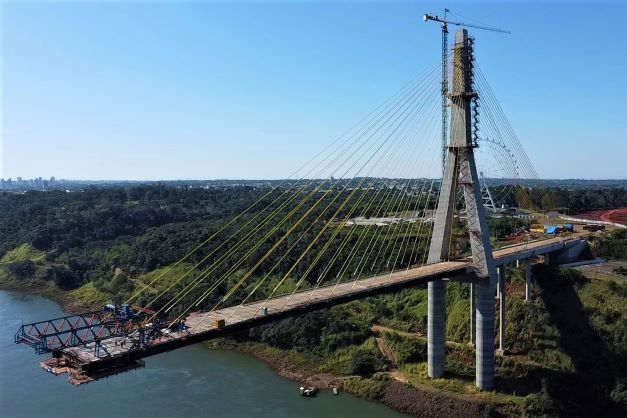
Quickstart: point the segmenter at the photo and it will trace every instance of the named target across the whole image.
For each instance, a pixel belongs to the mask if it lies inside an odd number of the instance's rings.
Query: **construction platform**
[[[274,322],[280,319],[370,296],[390,292],[444,278],[464,280],[474,277],[469,260],[447,261],[375,276],[354,281],[324,286],[274,298],[216,310],[212,312],[192,312],[184,321],[185,326],[173,329],[165,326],[148,343],[137,345],[137,335],[141,330],[122,335],[117,334],[103,339],[52,351],[52,358],[41,363],[42,367],[52,374],[68,373],[70,383],[77,385],[129,370],[144,366],[142,359],[147,357],[227,335],[232,332]],[[502,265],[514,261],[561,251],[580,244],[582,240],[577,235],[534,241],[503,248],[494,252],[495,264]]]

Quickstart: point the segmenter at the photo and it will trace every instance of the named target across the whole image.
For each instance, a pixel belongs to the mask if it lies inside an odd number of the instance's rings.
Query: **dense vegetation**
[[[592,241],[592,248],[596,255],[600,257],[617,260],[627,260],[627,229],[617,229],[612,232],[610,236],[603,237],[602,239],[595,239],[595,236],[591,237]]]
[[[204,254],[214,249],[213,244],[229,237],[265,206],[275,209],[278,204],[272,205],[282,191],[278,189],[247,187],[229,187],[205,189],[154,185],[146,185],[123,188],[88,188],[81,192],[66,193],[62,191],[38,192],[27,192],[23,194],[0,193],[0,259],[8,252],[26,244],[45,253],[47,268],[37,270],[31,263],[25,262],[11,266],[11,272],[16,278],[31,277],[35,272],[38,278],[55,281],[59,288],[71,289],[93,281],[98,289],[117,294],[122,280],[112,283],[116,268],[125,273],[124,277],[131,277],[170,265],[185,255],[198,244],[220,230],[227,220],[253,206],[240,220],[219,232],[204,249]],[[536,207],[564,207],[579,211],[611,207],[627,206],[627,192],[623,189],[580,189],[570,190],[538,188],[524,191]],[[502,238],[520,224],[492,221],[494,238]],[[616,258],[617,243],[608,241],[600,251],[610,257]],[[363,202],[355,213],[373,216],[379,202],[375,201],[368,210]],[[461,256],[469,250],[460,241],[455,251]],[[283,271],[295,260],[289,256],[277,271]],[[189,257],[188,262],[194,264],[202,259],[200,254]],[[307,232],[311,237],[321,229],[317,224]],[[511,205],[520,193],[510,193]],[[305,247],[306,237],[293,253]],[[270,241],[257,252],[269,249]],[[287,223],[279,231],[284,231],[293,224]],[[338,219],[347,214],[345,210],[338,213]],[[316,270],[311,272],[312,278],[321,272]],[[412,238],[418,237],[418,230]]]
[[[534,269],[537,285],[532,302],[524,302],[524,282],[522,269],[511,267],[507,273],[512,279],[508,286],[506,344],[511,355],[497,358],[497,380],[495,393],[478,395],[473,388],[474,374],[474,352],[465,342],[469,341],[468,286],[452,283],[447,288],[447,333],[448,347],[445,379],[432,381],[426,377],[426,317],[427,301],[425,289],[414,289],[351,303],[276,324],[253,329],[236,336],[239,341],[259,341],[290,353],[297,353],[308,362],[313,371],[359,376],[351,380],[361,394],[376,399],[382,399],[390,382],[380,374],[394,367],[376,347],[369,328],[375,323],[385,330],[383,335],[393,352],[397,365],[404,377],[419,388],[428,385],[459,394],[474,394],[492,405],[483,412],[506,415],[585,417],[597,414],[604,417],[623,416],[627,408],[627,283],[612,281],[591,281],[575,270],[558,271],[540,265]]]
[[[155,285],[168,284],[193,266],[200,265],[181,286],[199,278],[203,267],[219,264],[211,273],[213,278],[225,277],[224,281],[206,302],[207,307],[216,302],[230,286],[276,245],[282,245],[275,254],[286,254],[284,258],[274,257],[257,266],[254,278],[272,272],[265,285],[256,291],[263,297],[287,271],[291,273],[284,282],[286,289],[298,278],[304,280],[304,286],[315,284],[322,273],[334,278],[340,271],[340,264],[331,261],[346,258],[360,238],[363,244],[375,239],[381,249],[377,263],[362,263],[360,267],[365,272],[385,271],[391,262],[399,267],[424,257],[427,229],[415,224],[408,233],[406,225],[397,224],[389,232],[374,228],[335,228],[336,220],[344,219],[352,213],[368,216],[379,214],[376,209],[388,205],[393,196],[389,193],[369,192],[372,198],[367,206],[366,200],[353,199],[355,206],[343,207],[340,202],[351,195],[352,191],[326,192],[240,187],[205,190],[159,186],[146,186],[124,189],[104,189],[90,188],[78,193],[51,192],[45,193],[5,194],[0,197],[0,232],[3,237],[0,247],[0,258],[25,245],[33,251],[45,254],[38,262],[27,258],[4,264],[13,278],[20,280],[31,278],[52,281],[61,289],[74,289],[89,283],[97,291],[122,300],[161,274],[166,274]],[[314,238],[322,245],[329,244],[323,258],[317,259],[313,251],[305,251]],[[171,271],[162,271],[204,242],[203,246]],[[347,278],[358,268],[359,258],[355,257],[353,263],[341,272]],[[182,289],[177,285],[156,302],[158,306]],[[303,196],[318,205],[312,210],[297,204]],[[233,296],[233,300],[242,299],[252,288],[243,286]],[[190,303],[206,289],[199,286],[183,302]],[[152,296],[143,294],[140,303],[146,303]],[[281,237],[290,232],[289,239],[280,241]],[[265,223],[267,213],[276,213]],[[327,222],[334,222],[333,227],[324,228]],[[408,199],[426,199],[410,195]],[[346,237],[347,245],[338,245]],[[282,205],[287,198],[290,205]]]
[[[254,290],[257,299],[276,292],[291,292],[302,278],[301,287],[315,286],[319,278],[350,280],[358,272],[370,274],[424,260],[428,234],[419,224],[401,223],[385,228],[357,226],[339,228],[335,241],[331,237],[336,228],[325,230],[324,223],[352,216],[397,216],[399,211],[379,212],[374,208],[387,206],[389,195],[373,195],[372,204],[359,201],[354,212],[338,204],[350,191],[312,194],[312,200],[320,200],[320,206],[309,213],[304,207],[280,205],[285,189],[258,187],[187,188],[152,185],[121,188],[88,188],[81,192],[28,192],[24,194],[0,194],[0,285],[15,287],[38,284],[69,291],[71,297],[89,305],[99,305],[110,300],[122,301],[144,288],[135,302],[157,308],[167,308],[167,301],[191,284],[199,283],[170,310],[170,315],[177,315],[210,288],[195,265],[206,267],[232,249],[222,264],[211,271],[210,279],[224,278],[197,308],[214,307],[235,283],[244,283],[230,296],[230,302],[241,301]],[[522,301],[522,270],[513,268],[508,272],[512,280],[508,290],[507,344],[513,355],[498,359],[497,392],[479,395],[473,392],[474,355],[468,343],[468,287],[454,282],[447,287],[447,338],[449,342],[446,380],[429,381],[426,377],[426,324],[427,302],[425,289],[413,289],[351,303],[236,334],[237,340],[259,343],[302,360],[315,371],[351,377],[345,385],[367,397],[381,400],[391,382],[387,372],[397,367],[411,385],[429,385],[459,393],[476,395],[495,407],[486,411],[534,416],[589,416],[589,403],[609,416],[627,406],[627,339],[626,284],[614,281],[590,281],[576,272],[562,272],[539,268],[536,273],[538,287],[532,303]],[[579,211],[627,205],[625,189],[574,190],[531,190],[525,195],[540,206],[569,208]],[[627,235],[623,229],[603,238],[594,237],[592,248],[597,256],[627,260]],[[254,262],[280,243],[276,236],[239,243],[232,235],[261,237],[274,230],[278,237],[293,228],[299,233],[285,242],[285,257],[268,259],[256,266]],[[382,250],[373,263],[361,263],[358,257],[351,259],[351,250],[358,246],[362,232],[364,242],[375,241]],[[490,219],[489,229],[495,244],[524,223],[517,219]],[[469,254],[468,241],[463,237],[463,223],[455,222],[451,256],[460,257]],[[381,354],[370,327],[377,324],[384,330],[380,335],[394,352],[396,366]],[[309,242],[319,235],[320,246],[330,245],[320,260],[307,250]],[[265,224],[256,215],[276,211],[276,219]],[[208,239],[202,248],[179,264],[173,264]],[[328,205],[337,215],[332,220],[320,209]],[[308,195],[309,189],[288,194],[296,199]],[[298,216],[307,216],[315,221],[297,224]],[[344,269],[333,260],[350,260]],[[254,266],[256,272],[247,280],[246,272]],[[281,224],[292,209],[295,217]],[[410,207],[418,196],[409,196]],[[431,195],[428,209],[436,203]],[[338,245],[346,238],[347,246]],[[242,212],[235,222],[228,222]]]
[[[506,194],[502,202],[511,206],[519,206],[527,209],[546,210],[559,210],[571,215],[588,211],[622,207],[627,207],[627,189],[623,188],[572,188],[546,187],[524,188],[516,185],[511,192]],[[493,195],[503,195],[502,189],[508,189],[512,187],[500,186],[494,186]]]

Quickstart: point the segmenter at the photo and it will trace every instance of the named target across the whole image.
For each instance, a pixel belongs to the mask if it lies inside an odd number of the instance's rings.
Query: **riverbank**
[[[68,313],[76,313],[83,312],[102,307],[102,304],[93,302],[91,303],[78,299],[76,294],[81,288],[75,290],[67,291],[62,290],[47,281],[31,280],[18,282],[11,279],[4,279],[0,277],[0,290],[20,292],[44,297],[53,301],[60,305],[63,310]]]
[[[313,360],[293,352],[277,349],[261,343],[249,342],[238,342],[228,339],[221,339],[206,343],[207,346],[215,349],[230,350],[249,355],[263,362],[281,377],[309,386],[313,386],[323,390],[334,387],[365,400],[381,403],[398,412],[417,417],[435,417],[444,415],[454,417],[479,417],[484,415],[485,403],[471,398],[439,391],[428,387],[420,388],[412,387],[397,381],[389,373],[379,372],[369,378],[358,376],[341,376],[326,372],[319,372]],[[14,291],[41,296],[58,303],[65,312],[73,313],[99,307],[95,304],[87,304],[78,299],[75,291],[64,291],[48,283],[34,280],[17,282],[4,280],[0,282],[0,290]]]
[[[521,271],[512,267],[508,289],[508,346],[512,355],[496,358],[497,390],[490,392],[478,392],[474,385],[473,349],[464,344],[448,344],[446,378],[433,380],[427,377],[425,332],[409,332],[402,321],[387,320],[379,329],[378,338],[384,338],[392,355],[385,356],[372,333],[372,324],[385,318],[381,306],[394,310],[396,304],[409,307],[424,306],[425,290],[408,290],[392,296],[371,299],[293,318],[233,335],[233,339],[213,341],[208,346],[251,355],[267,364],[278,375],[299,383],[326,389],[331,385],[360,398],[379,402],[397,411],[417,417],[455,416],[590,416],[595,409],[603,411],[603,416],[619,416],[625,397],[622,329],[626,313],[624,300],[627,290],[622,276],[600,280],[589,279],[572,270],[552,270],[540,265],[534,270],[535,284],[531,302],[525,302],[520,289],[524,282]],[[453,301],[447,317],[453,341],[464,341],[467,318],[460,314],[468,312],[461,286],[452,284],[447,287]],[[53,298],[67,307],[84,306],[72,300],[76,292],[52,291]],[[51,291],[44,286],[33,286],[41,295]],[[604,355],[590,358],[588,352],[598,352]]]
[[[3,371],[0,375],[0,411],[3,418],[20,418],[33,417],[62,418],[88,415],[93,418],[131,418],[144,417],[165,418],[174,416],[195,417],[206,417],[209,410],[212,418],[252,418],[263,417],[286,418],[343,418],[347,416],[358,416],[362,418],[404,418],[399,414],[381,404],[374,404],[347,394],[335,397],[328,391],[321,393],[313,400],[298,396],[298,388],[290,381],[279,376],[264,363],[249,355],[230,350],[211,350],[200,344],[151,357],[144,368],[78,387],[71,386],[64,377],[46,373],[37,365],[40,359],[29,347],[13,344],[13,334],[22,321],[31,322],[44,318],[60,317],[64,314],[58,304],[45,298],[20,292],[0,291],[0,321],[7,326],[0,328],[0,346],[4,362]]]
[[[463,417],[483,417],[487,402],[469,396],[415,383],[407,384],[401,373],[376,372],[369,377],[339,375],[328,372],[320,372],[316,359],[291,351],[278,349],[262,343],[252,342],[239,342],[229,339],[221,339],[205,343],[211,348],[235,351],[252,356],[265,363],[280,376],[295,382],[309,386],[314,386],[322,390],[334,387],[365,400],[381,403],[398,412],[417,417],[436,417],[440,416]],[[99,300],[87,302],[91,291],[81,288],[70,291],[61,290],[49,282],[34,280],[22,281],[0,280],[0,289],[35,294],[52,300],[60,305],[65,312],[72,313],[94,309],[103,305]]]
[[[280,350],[263,344],[251,342],[238,342],[228,339],[210,341],[206,344],[212,348],[233,350],[253,356],[265,363],[281,376],[296,382],[324,390],[334,386],[341,390],[363,399],[380,402],[398,412],[416,417],[483,417],[490,409],[484,401],[467,396],[453,393],[444,392],[431,387],[410,385],[397,381],[388,373],[376,373],[370,378],[358,376],[340,376],[329,373],[322,373],[317,370],[315,364],[305,357],[291,351]]]

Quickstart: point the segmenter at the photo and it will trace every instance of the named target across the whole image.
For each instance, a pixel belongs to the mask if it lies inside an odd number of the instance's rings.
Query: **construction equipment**
[[[214,319],[212,322],[212,326],[215,328],[224,328],[226,324],[224,318],[217,318],[219,319]]]
[[[444,10],[444,18],[440,18],[436,15],[424,14],[423,21],[432,21],[441,23],[442,33],[442,80],[441,84],[442,98],[442,159],[442,172],[444,172],[444,168],[446,157],[446,149],[448,142],[447,138],[448,114],[448,61],[447,57],[448,47],[448,25],[474,28],[478,29],[511,34],[511,32],[496,28],[465,23],[464,22],[452,21],[447,19],[447,14],[452,12],[446,8]],[[474,112],[476,117],[478,112]]]
[[[15,335],[15,343],[24,343],[34,348],[37,354],[54,353],[66,348],[89,345],[93,350],[96,357],[110,355],[102,345],[102,341],[109,338],[128,336],[138,331],[142,334],[142,344],[144,335],[158,326],[158,321],[154,324],[144,324],[144,320],[155,312],[141,307],[125,304],[120,306],[112,304],[108,304],[101,309],[85,313],[61,317],[50,320],[26,324],[23,324]]]
[[[448,20],[446,18],[447,13],[451,13],[449,9],[444,9],[444,19],[441,19],[437,16],[426,14],[423,16],[423,20],[426,21],[432,20],[437,22],[442,23],[442,27],[447,29],[447,25],[451,25],[465,27],[469,27],[477,29],[486,30],[510,34],[512,33],[509,31],[491,27],[477,25],[454,21]]]

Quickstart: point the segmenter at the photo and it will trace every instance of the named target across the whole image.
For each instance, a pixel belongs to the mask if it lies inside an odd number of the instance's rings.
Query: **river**
[[[30,347],[14,344],[14,334],[21,324],[62,316],[63,312],[58,304],[42,297],[14,292],[0,291],[0,398],[0,416],[5,417],[116,417],[298,417],[355,417],[366,418],[405,417],[383,405],[359,399],[345,393],[335,396],[324,390],[314,398],[298,397],[298,384],[280,377],[262,362],[250,356],[230,351],[209,349],[199,344],[146,359],[146,367],[76,387],[67,382],[66,375],[54,376],[43,371],[38,365],[46,356],[36,356]]]

